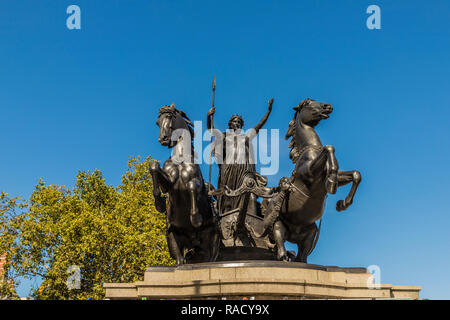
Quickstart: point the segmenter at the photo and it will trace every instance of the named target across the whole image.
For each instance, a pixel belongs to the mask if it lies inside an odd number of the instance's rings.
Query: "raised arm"
[[[268,102],[268,110],[264,116],[261,120],[254,128],[256,134],[258,134],[259,131],[264,125],[268,119],[269,116],[272,110],[272,105],[274,100],[272,97]]]

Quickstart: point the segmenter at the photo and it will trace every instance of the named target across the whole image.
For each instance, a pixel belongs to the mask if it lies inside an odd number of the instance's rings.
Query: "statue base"
[[[200,263],[171,267],[157,266],[148,268],[144,275],[144,280],[133,283],[105,283],[106,298],[113,299],[244,299],[269,299],[273,300],[284,299],[419,299],[420,286],[394,286],[390,284],[373,285],[372,276],[365,268],[343,268],[332,266],[324,266],[293,262],[267,261],[232,261],[228,262]]]
[[[219,251],[219,255],[217,259],[218,262],[231,262],[235,261],[248,260],[252,261],[257,260],[265,260],[263,261],[271,260],[276,261],[276,255],[274,251],[266,248],[258,247],[253,247],[239,246],[233,247],[222,247]]]

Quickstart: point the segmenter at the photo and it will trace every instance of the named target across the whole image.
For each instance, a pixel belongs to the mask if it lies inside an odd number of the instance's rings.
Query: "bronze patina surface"
[[[157,123],[160,129],[159,143],[173,149],[172,156],[161,166],[155,161],[151,167],[156,207],[161,212],[166,212],[168,219],[167,239],[171,255],[179,264],[221,261],[256,260],[280,260],[306,263],[318,240],[327,195],[336,193],[338,187],[351,183],[351,188],[344,200],[339,200],[336,205],[336,211],[346,210],[352,203],[362,176],[358,171],[340,171],[333,145],[323,145],[315,129],[318,123],[329,117],[333,110],[331,104],[308,99],[302,100],[294,109],[295,113],[288,126],[286,139],[290,139],[290,157],[295,166],[291,176],[281,178],[277,187],[267,187],[267,178],[256,172],[251,142],[268,120],[274,100],[270,98],[267,111],[254,129],[243,133],[244,119],[239,115],[233,115],[228,124],[228,130],[215,138],[211,148],[220,169],[216,190],[211,183],[205,182],[198,164],[194,162],[193,135],[193,125],[186,114],[173,105],[160,107]],[[213,106],[207,113],[207,125],[209,130],[213,130],[215,79],[213,85]],[[284,244],[287,240],[298,245],[298,253],[287,251]],[[180,129],[188,134],[173,136]]]

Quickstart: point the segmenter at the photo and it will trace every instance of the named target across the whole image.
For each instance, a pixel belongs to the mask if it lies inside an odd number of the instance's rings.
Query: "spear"
[[[211,180],[212,162],[212,155],[213,149],[212,151],[213,133],[213,126],[214,114],[212,114],[211,119],[211,133],[210,156],[209,175],[209,182],[208,180],[209,191],[211,191]],[[215,75],[213,76],[212,89],[212,106],[214,109],[215,93],[216,82],[215,79]]]

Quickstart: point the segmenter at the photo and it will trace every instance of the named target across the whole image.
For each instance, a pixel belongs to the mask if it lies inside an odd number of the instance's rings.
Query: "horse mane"
[[[192,138],[194,137],[194,125],[190,119],[188,117],[185,112],[176,108],[174,104],[170,105],[166,105],[160,108],[159,111],[158,117],[159,117],[163,114],[167,114],[166,113],[170,114],[170,116],[175,117],[179,114],[183,119],[187,125],[189,131]]]
[[[301,151],[298,147],[295,136],[295,129],[297,125],[296,117],[301,108],[309,103],[314,100],[308,98],[302,101],[292,109],[296,111],[292,120],[290,121],[287,133],[286,132],[285,138],[287,141],[290,137],[292,139],[289,143],[288,147],[291,148],[289,155],[290,158],[294,164],[297,162],[300,156],[300,151]]]

